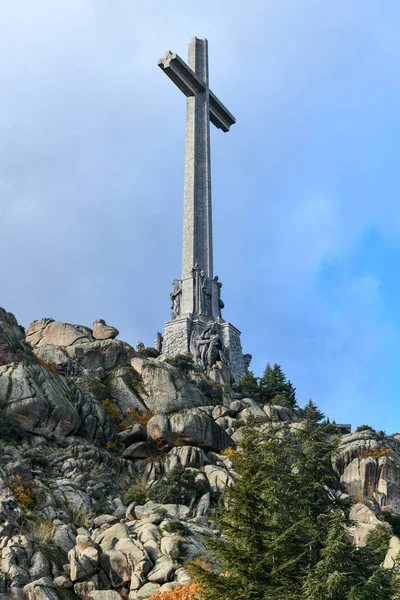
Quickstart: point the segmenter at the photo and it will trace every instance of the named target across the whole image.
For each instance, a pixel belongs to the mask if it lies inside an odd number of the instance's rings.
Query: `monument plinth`
[[[221,284],[213,272],[211,177],[210,144],[210,122],[226,133],[236,120],[209,88],[208,55],[208,42],[204,39],[192,38],[189,45],[188,65],[177,55],[168,51],[158,63],[161,68],[187,97],[184,191],[183,241],[182,248],[182,279],[172,281],[174,288],[171,294],[172,308],[171,320],[165,323],[162,349],[164,353],[171,356],[191,352],[197,361],[206,371],[219,363],[228,365],[234,381],[238,381],[246,373],[240,339],[240,331],[222,319],[221,311],[224,306],[221,297]]]

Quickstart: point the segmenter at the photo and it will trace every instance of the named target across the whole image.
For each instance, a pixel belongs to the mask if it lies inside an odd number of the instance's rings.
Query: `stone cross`
[[[158,63],[161,68],[187,97],[184,193],[184,211],[182,261],[182,298],[180,308],[182,314],[192,314],[196,312],[193,270],[195,267],[209,280],[212,293],[212,317],[220,315],[217,296],[218,290],[213,281],[212,205],[211,198],[210,131],[210,121],[218,128],[226,133],[236,120],[209,88],[208,55],[208,40],[194,37],[189,44],[188,65],[177,55],[168,51]]]

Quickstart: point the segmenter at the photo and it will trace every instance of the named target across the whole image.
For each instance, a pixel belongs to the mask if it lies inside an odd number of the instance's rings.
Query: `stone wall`
[[[184,318],[166,322],[164,327],[163,344],[162,349],[163,353],[169,356],[175,356],[179,354],[184,354],[189,352],[189,344],[192,327],[192,320],[186,317]]]
[[[238,383],[242,377],[244,377],[246,373],[240,336],[240,331],[231,324],[226,322],[220,324],[219,328],[221,337],[227,357],[232,377],[235,383]]]
[[[178,354],[184,354],[190,351],[190,338],[194,326],[204,328],[208,321],[195,321],[188,317],[183,317],[165,323],[162,352],[168,356],[175,356]],[[245,374],[245,368],[239,330],[229,323],[223,322],[218,324],[219,331],[231,374],[235,383],[238,383]]]

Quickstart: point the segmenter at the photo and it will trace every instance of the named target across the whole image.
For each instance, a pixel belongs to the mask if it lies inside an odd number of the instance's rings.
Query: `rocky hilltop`
[[[302,420],[302,410],[262,404],[240,392],[213,370],[208,377],[186,357],[168,359],[151,348],[136,350],[117,338],[119,332],[98,319],[91,328],[44,319],[33,322],[25,332],[12,314],[0,308],[0,591],[3,597],[34,600],[87,598],[95,600],[146,599],[158,590],[170,590],[190,579],[184,564],[207,555],[204,538],[220,535],[209,520],[210,509],[218,503],[221,493],[237,479],[232,457],[245,428],[285,422],[296,428]],[[356,499],[351,516],[354,521],[353,534],[357,544],[363,545],[370,530],[384,520],[393,534],[400,532],[400,435],[389,436],[365,427],[341,437],[338,455],[332,459],[348,494]],[[389,567],[400,546],[399,539],[394,535],[385,562]]]

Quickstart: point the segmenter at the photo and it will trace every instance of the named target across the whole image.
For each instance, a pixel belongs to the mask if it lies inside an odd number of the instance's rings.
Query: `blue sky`
[[[89,325],[99,317],[119,328],[122,340],[151,344],[168,317],[171,279],[180,275],[185,111],[185,98],[157,67],[157,61],[168,48],[186,58],[187,44],[193,35],[209,39],[211,88],[238,119],[228,134],[212,129],[212,149],[215,268],[223,284],[224,317],[241,329],[244,351],[254,354],[252,369],[259,375],[267,361],[280,363],[297,388],[300,405],[311,397],[332,418],[355,425],[367,423],[390,432],[400,430],[398,380],[400,353],[400,313],[398,271],[400,255],[399,158],[400,92],[398,23],[400,18],[399,2],[284,0],[215,0],[191,1],[79,0],[17,0],[2,9],[0,20],[0,254],[1,258],[0,303],[26,326],[33,320],[44,317]]]

